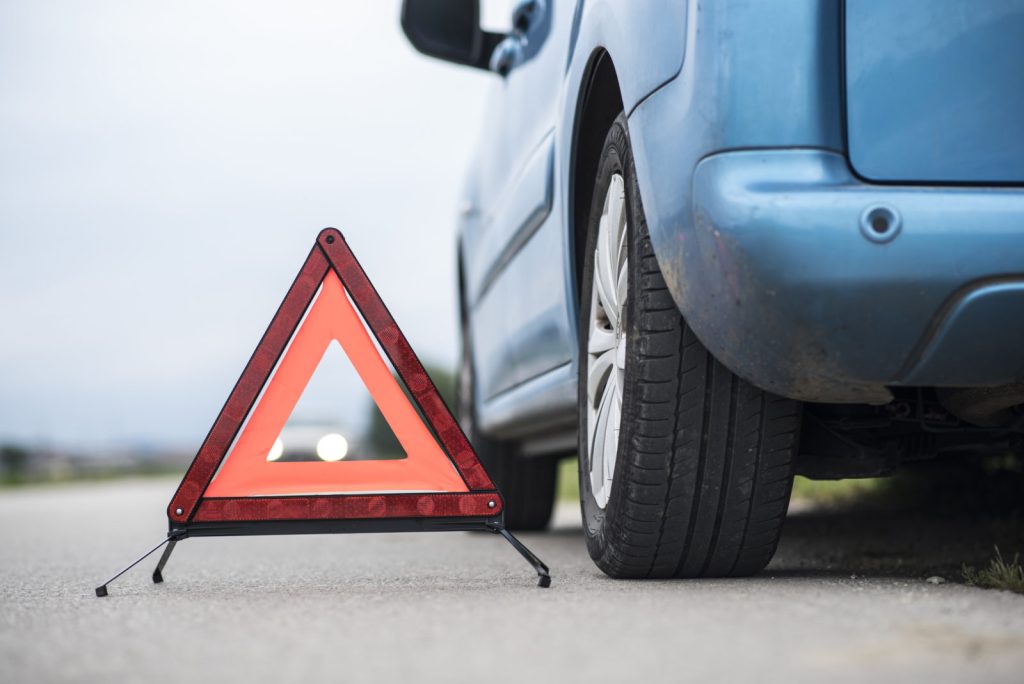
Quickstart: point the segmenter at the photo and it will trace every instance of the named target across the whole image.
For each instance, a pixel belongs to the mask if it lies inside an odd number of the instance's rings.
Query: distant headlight
[[[267,455],[266,460],[271,462],[279,460],[283,454],[283,443],[280,438],[276,439]]]
[[[316,452],[319,458],[324,461],[333,462],[344,459],[348,451],[348,445],[347,441],[342,435],[335,433],[329,433],[320,438],[316,446]]]

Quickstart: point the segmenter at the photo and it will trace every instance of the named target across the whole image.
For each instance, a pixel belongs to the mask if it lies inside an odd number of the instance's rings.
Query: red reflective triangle
[[[465,492],[468,488],[427,428],[378,353],[369,335],[347,297],[338,276],[329,270],[314,301],[299,326],[235,442],[204,494],[208,497],[225,497],[394,491],[432,491]],[[407,455],[407,459],[325,462],[270,462],[267,456],[330,343],[335,340],[339,342]]]
[[[501,498],[472,448],[339,231],[327,228],[321,234],[167,508],[171,523],[282,520],[494,516],[502,510]],[[334,339],[340,343],[407,455],[399,460],[270,463],[266,457],[327,348]],[[372,333],[409,391],[407,398],[373,343]]]

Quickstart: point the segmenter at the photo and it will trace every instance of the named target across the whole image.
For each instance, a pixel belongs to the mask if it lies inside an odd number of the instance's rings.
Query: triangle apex
[[[344,237],[340,230],[333,227],[325,227],[319,234],[317,240],[320,243],[325,243],[330,244],[338,240],[344,241]]]

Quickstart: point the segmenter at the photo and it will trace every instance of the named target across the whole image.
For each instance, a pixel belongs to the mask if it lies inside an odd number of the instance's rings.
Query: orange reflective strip
[[[434,438],[377,351],[370,336],[348,298],[341,282],[332,270],[325,276],[320,292],[296,333],[240,435],[204,495],[208,497],[233,497],[362,492],[467,492],[468,488]],[[266,457],[274,441],[278,437],[329,345],[334,340],[339,342],[407,455],[403,460],[316,462],[267,462]]]

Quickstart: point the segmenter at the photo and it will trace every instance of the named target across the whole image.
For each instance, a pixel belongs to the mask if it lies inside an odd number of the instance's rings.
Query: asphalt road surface
[[[165,531],[164,508],[177,482],[166,480],[133,481],[0,491],[0,680],[7,682],[84,681],[194,682],[199,681],[494,682],[859,681],[1024,682],[1024,596],[924,580],[935,571],[951,574],[961,561],[962,545],[991,547],[986,535],[958,520],[935,521],[919,515],[869,513],[861,517],[809,511],[792,513],[780,551],[766,573],[752,579],[661,582],[611,581],[589,562],[573,506],[560,507],[554,532],[521,536],[552,569],[553,587],[538,589],[531,568],[498,536],[468,533],[191,539],[178,545],[161,586],[148,582],[154,558],[111,586],[109,598],[95,599],[92,588],[160,539]]]

